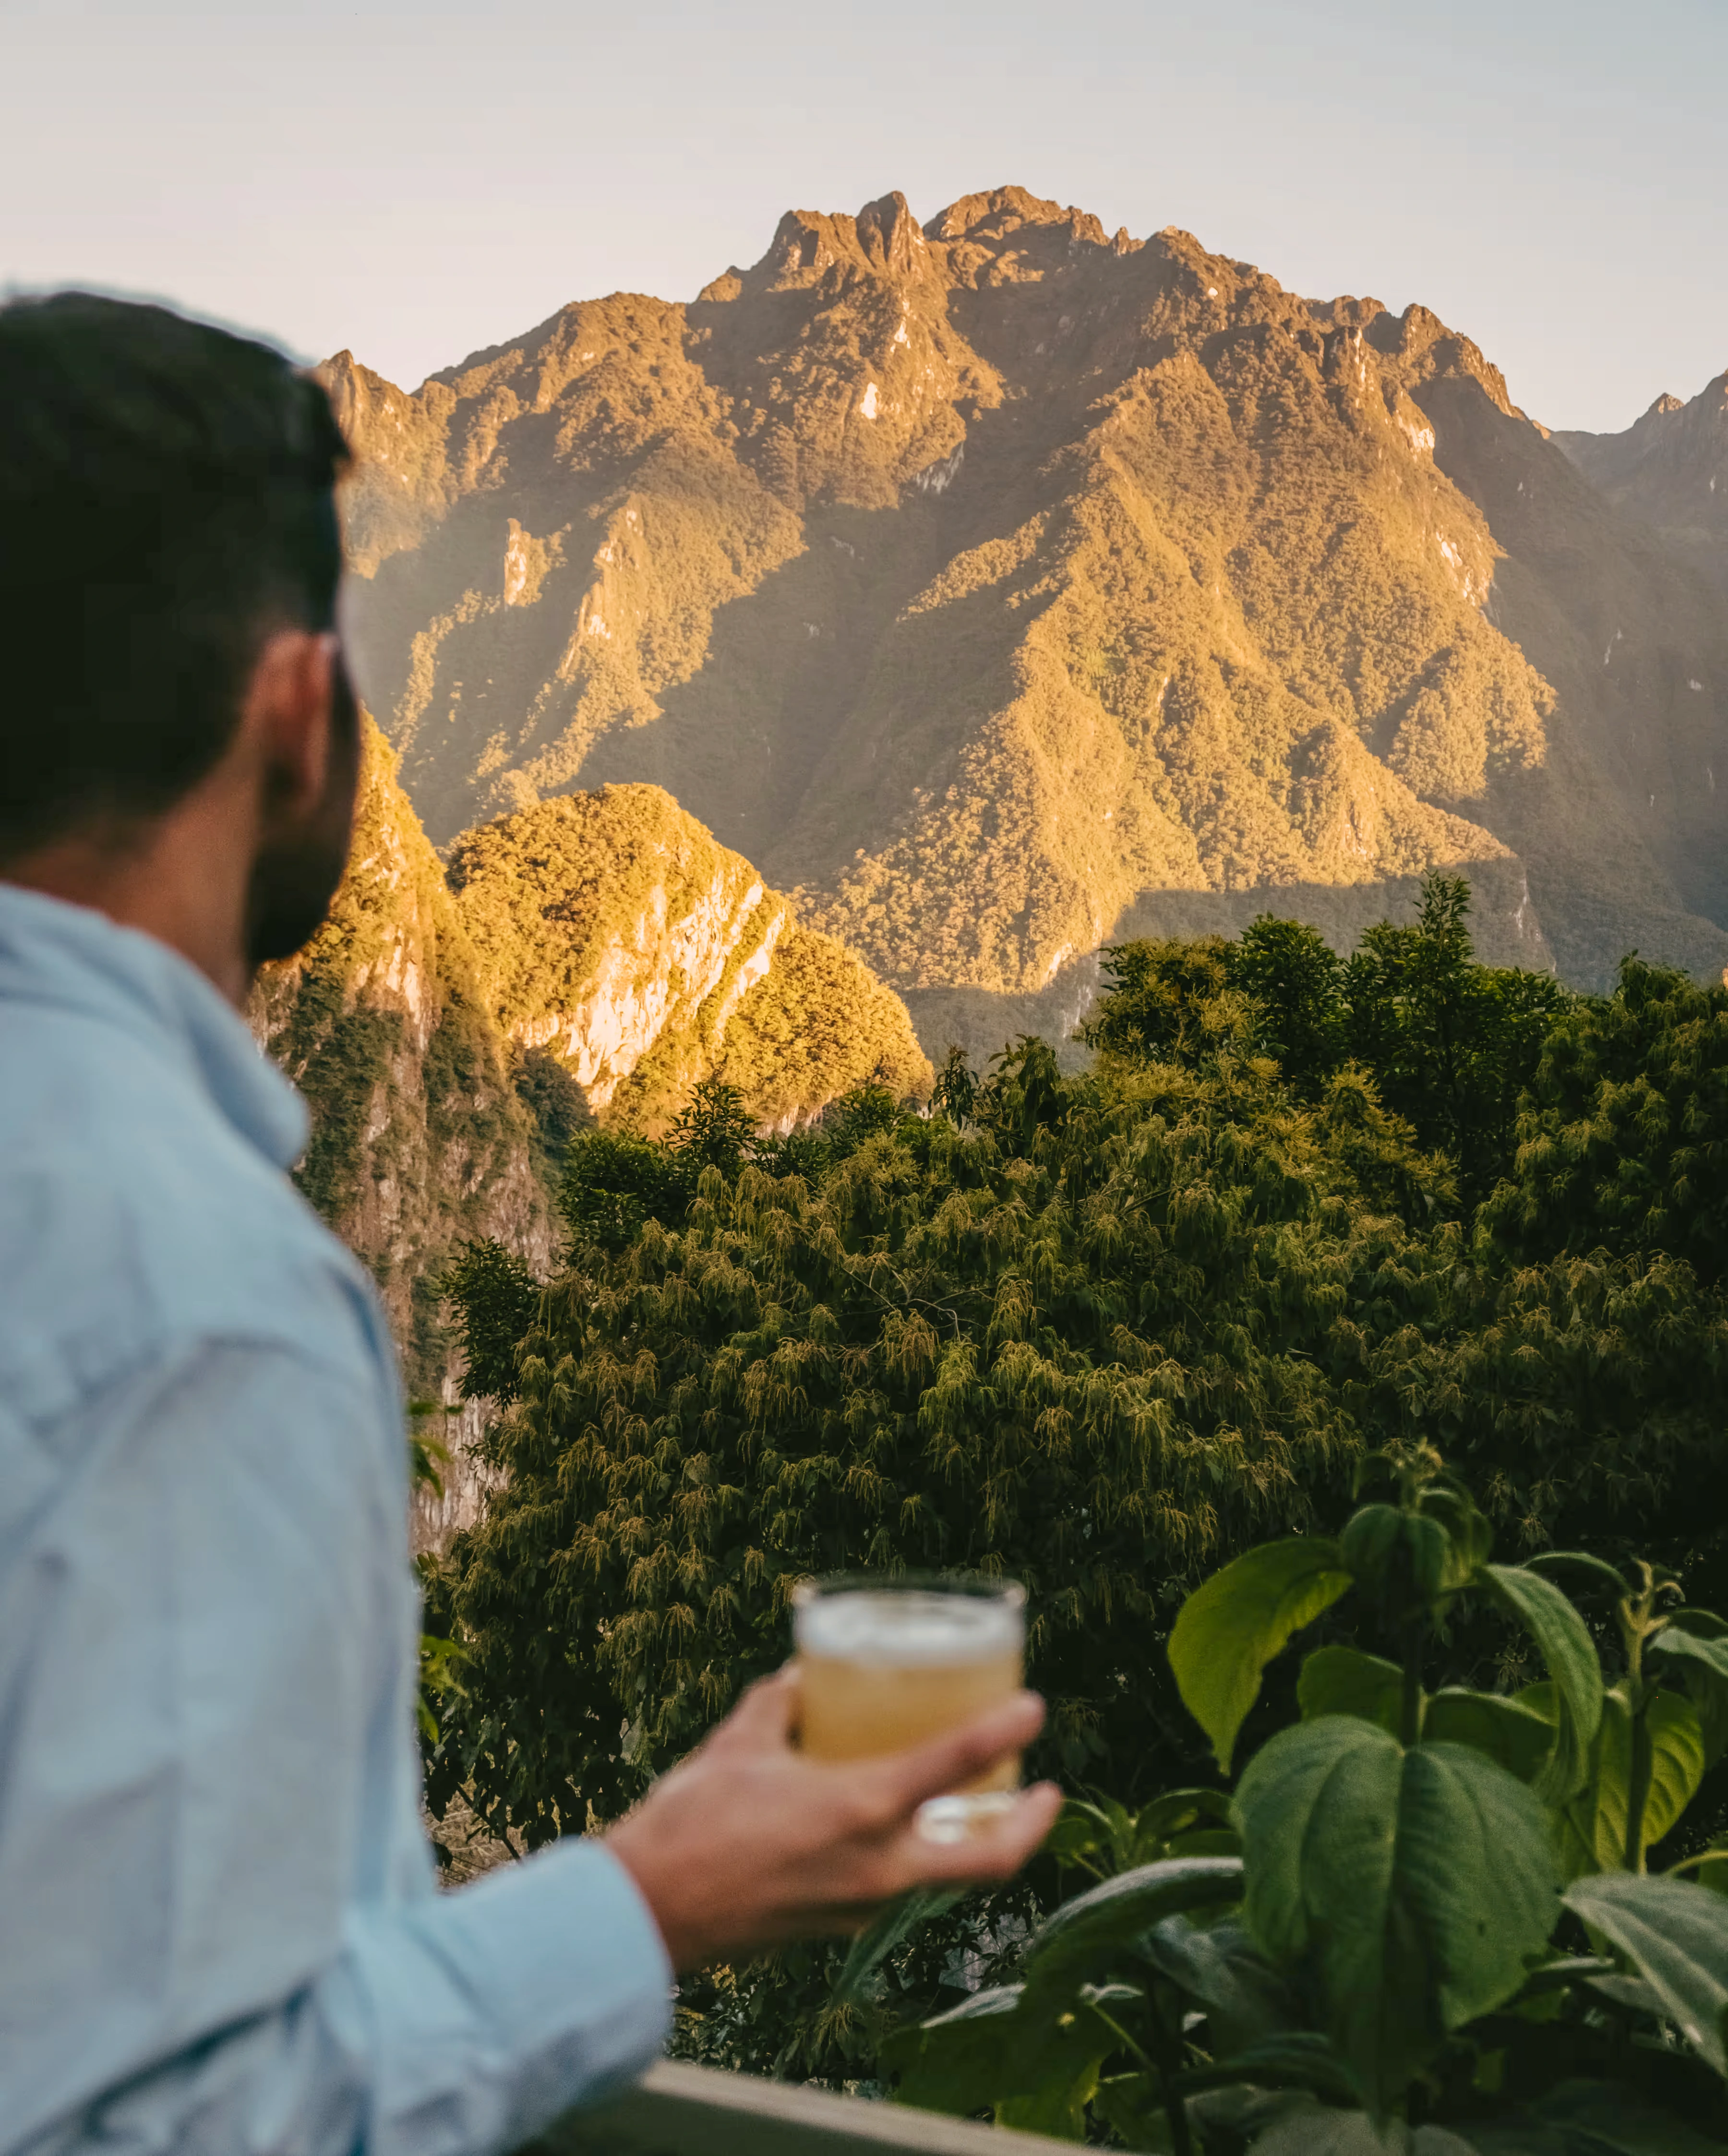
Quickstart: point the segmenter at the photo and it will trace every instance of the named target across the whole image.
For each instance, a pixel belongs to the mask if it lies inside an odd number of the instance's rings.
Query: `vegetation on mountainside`
[[[374,1271],[393,1322],[411,1394],[438,1394],[451,1353],[436,1282],[449,1255],[465,1237],[504,1235],[520,1245],[544,1244],[547,1196],[531,1169],[540,1118],[518,1096],[505,1045],[480,993],[475,958],[436,859],[396,781],[396,757],[364,714],[364,760],[350,867],[322,928],[297,957],[265,970],[254,993],[251,1019],[269,1052],[302,1091],[311,1114],[308,1148],[294,1176],[305,1194]]]
[[[1091,948],[1138,891],[1369,883],[1500,852],[1484,831],[1449,811],[1482,800],[1492,775],[1539,761],[1551,700],[1544,684],[1462,596],[1492,575],[1493,549],[1476,514],[1413,449],[1374,390],[1342,405],[1323,378],[1321,337],[1285,313],[1205,366],[1187,350],[1141,368],[1074,422],[1082,439],[1062,470],[1066,491],[1039,514],[1040,536],[1005,577],[993,552],[956,557],[881,638],[854,727],[889,726],[897,755],[929,753],[906,736],[902,714],[944,744],[942,785],[922,779],[885,843],[867,844],[859,860],[800,867],[837,893],[823,916],[891,978],[920,987],[964,979],[1004,990],[1039,983],[1057,950]],[[1192,295],[1161,292],[1145,320],[1181,344],[1192,336]],[[983,604],[983,622],[956,638],[951,617]]]
[[[897,1100],[927,1092],[931,1071],[900,1002],[843,945],[791,919],[776,946],[770,979],[741,999],[728,1026],[715,1072],[737,1090],[757,1122],[783,1127],[809,1119],[810,1112],[870,1084],[886,1087]]]
[[[301,954],[261,976],[251,1009],[255,1030],[307,1098],[311,1132],[295,1178],[309,1199],[371,1268],[385,1297],[413,1396],[441,1400],[459,1357],[444,1282],[463,1250],[476,1245],[545,1266],[554,1191],[569,1148],[594,1120],[559,1034],[541,1045],[511,1042],[505,1029],[601,1004],[596,1033],[619,1019],[653,1044],[609,1106],[614,1127],[667,1130],[705,1070],[724,1071],[756,1122],[790,1125],[874,1075],[901,1094],[927,1090],[930,1074],[902,1005],[845,952],[796,922],[785,902],[655,788],[623,788],[556,803],[470,835],[458,850],[452,888],[397,783],[396,756],[364,716],[364,762],[350,865],[326,922]],[[710,983],[705,997],[690,991],[706,932]]]
[[[1290,1015],[1227,981],[1311,933],[1269,923],[1235,950],[1120,953],[1092,1071],[1064,1080],[1043,1043],[1023,1042],[981,1083],[951,1068],[928,1121],[867,1092],[817,1141],[756,1149],[741,1122],[717,1152],[592,1137],[574,1147],[563,1200],[572,1247],[515,1353],[520,1397],[490,1440],[509,1482],[454,1554],[454,1608],[469,1635],[487,1724],[451,1733],[450,1763],[531,1840],[618,1809],[782,1650],[787,1591],[797,1577],[851,1563],[998,1565],[1028,1578],[1035,1597],[1034,1667],[1052,1699],[1054,1757],[1129,1795],[1136,1776],[1170,1767],[1170,1704],[1156,1673],[1174,1587],[1268,1527],[1321,1522],[1365,1449],[1433,1435],[1484,1483],[1504,1532],[1532,1543],[1594,1527],[1677,1557],[1710,1517],[1678,1483],[1720,1449],[1699,1372],[1721,1368],[1728,1325],[1715,1286],[1666,1252],[1504,1256],[1490,1224],[1540,1166],[1540,1147],[1515,1153],[1505,1102],[1553,1060],[1528,1019],[1536,990],[1473,968],[1453,891],[1435,886],[1418,930],[1390,932],[1369,963],[1373,1001],[1346,1010],[1373,1061],[1315,1062],[1292,1083],[1260,1046]],[[1488,1169],[1494,1142],[1506,1184],[1479,1214],[1424,1128]],[[1451,1061],[1431,1055],[1436,1012],[1469,1014]],[[1560,1014],[1565,1029],[1620,1023],[1612,1001]],[[1381,1085],[1401,1087],[1408,1118],[1385,1107]],[[1728,995],[1715,991],[1714,1024],[1728,1035]]]
[[[807,1118],[838,1095],[874,1077],[905,1095],[926,1089],[930,1070],[901,1003],[840,946],[798,924],[786,901],[657,787],[610,787],[551,800],[464,834],[452,850],[449,879],[479,956],[483,989],[500,1024],[519,1038],[536,1039],[592,1088],[616,1123],[664,1132],[702,1078],[716,1074],[735,1086],[756,1122],[785,1126]]]
[[[1328,1536],[1262,1543],[1202,1584],[1177,1613],[1168,1653],[1184,1702],[1227,1774],[1267,1664],[1331,1609],[1347,1609],[1380,1653],[1328,1642],[1305,1655],[1294,1687],[1297,1719],[1258,1748],[1228,1797],[1211,1786],[1171,1789],[1134,1812],[1115,1803],[1070,1804],[1051,1841],[1057,1864],[1100,1882],[1059,1906],[1013,1953],[1006,1979],[891,2036],[883,2050],[903,2101],[1072,2138],[1188,2156],[1291,2156],[1409,2148],[1441,2156],[1664,2156],[1720,2145],[1728,2126],[1722,2003],[1728,1984],[1728,1844],[1702,1844],[1689,1812],[1728,1734],[1728,1621],[1687,1603],[1672,1575],[1574,1551],[1493,1563],[1491,1525],[1427,1446],[1375,1460],[1393,1486]],[[1484,1686],[1472,1677],[1530,1660],[1544,1672],[1539,1682]]]
[[[731,854],[659,788],[608,787],[590,793],[564,795],[464,834],[451,848],[446,871],[480,961],[485,991],[501,1024],[514,1032],[551,1014],[572,1011],[621,955],[648,949],[696,904],[705,910],[686,939],[700,957],[700,928],[718,932],[752,909],[748,895],[761,885],[747,862]]]

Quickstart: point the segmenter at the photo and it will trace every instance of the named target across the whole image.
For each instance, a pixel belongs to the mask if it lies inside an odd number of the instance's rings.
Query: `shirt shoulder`
[[[59,1414],[123,1373],[202,1337],[277,1343],[372,1379],[388,1357],[382,1322],[368,1277],[279,1170],[229,1123],[177,1060],[76,1011],[12,1004],[0,1041],[0,1384],[27,1419]]]

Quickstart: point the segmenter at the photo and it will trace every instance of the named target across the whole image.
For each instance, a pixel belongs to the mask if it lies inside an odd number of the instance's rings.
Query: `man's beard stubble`
[[[340,653],[333,672],[330,768],[324,793],[316,806],[292,829],[274,834],[264,841],[254,864],[248,891],[246,938],[247,960],[254,973],[263,964],[291,957],[306,944],[322,925],[347,868],[361,759],[357,702]]]

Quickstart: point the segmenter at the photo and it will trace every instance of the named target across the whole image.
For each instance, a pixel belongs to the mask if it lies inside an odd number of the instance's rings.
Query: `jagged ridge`
[[[342,358],[329,373],[365,463],[348,515],[362,586],[356,647],[433,835],[580,785],[647,780],[664,786],[926,1010],[926,1045],[972,997],[1021,1014],[1071,1004],[1101,941],[1211,905],[1228,927],[1264,906],[1323,912],[1346,938],[1433,866],[1463,866],[1489,898],[1476,922],[1485,956],[1542,964],[1599,978],[1626,942],[1707,966],[1722,960],[1720,824],[1710,791],[1728,665],[1720,627],[1523,415],[1482,353],[1419,306],[1393,320],[1373,300],[1307,301],[1176,231],[1141,243],[1013,187],[964,198],[920,230],[898,195],[849,217],[789,213],[760,263],[726,273],[687,307],[626,294],[572,307],[407,395]],[[1618,608],[1676,678],[1709,683],[1707,706],[1582,660]]]

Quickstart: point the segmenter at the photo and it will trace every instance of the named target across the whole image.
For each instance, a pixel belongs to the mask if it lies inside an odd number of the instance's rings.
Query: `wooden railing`
[[[531,2156],[887,2156],[896,2150],[905,2156],[1056,2156],[1069,2144],[887,2103],[874,2102],[692,2065],[664,2062],[652,2068],[639,2084],[604,2107],[568,2116],[534,2146]]]

